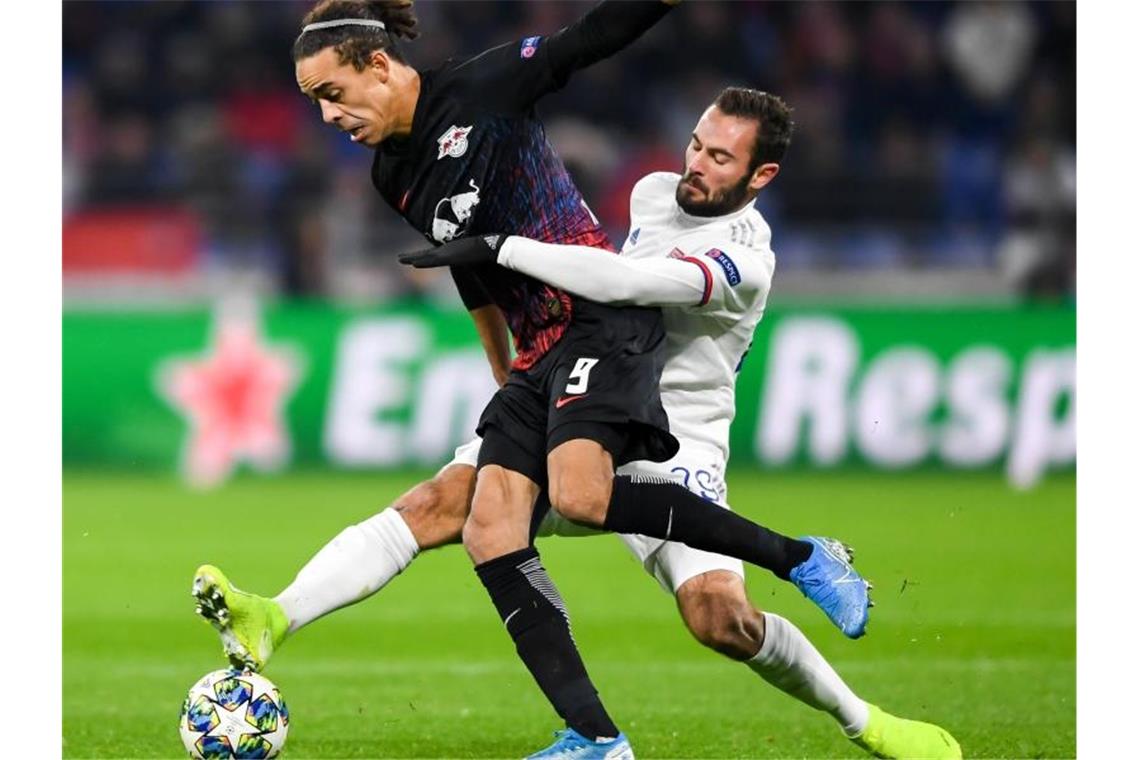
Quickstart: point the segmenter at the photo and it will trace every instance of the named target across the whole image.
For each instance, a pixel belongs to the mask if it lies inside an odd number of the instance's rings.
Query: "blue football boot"
[[[602,742],[590,741],[570,727],[554,733],[557,739],[551,746],[529,756],[526,760],[635,760],[629,741],[623,732],[615,738]]]
[[[874,605],[868,596],[872,586],[852,567],[853,550],[836,540],[822,537],[809,536],[799,539],[813,544],[813,550],[809,558],[791,570],[789,579],[804,595],[822,609],[831,621],[849,638],[858,638],[864,635],[869,615],[869,607]]]

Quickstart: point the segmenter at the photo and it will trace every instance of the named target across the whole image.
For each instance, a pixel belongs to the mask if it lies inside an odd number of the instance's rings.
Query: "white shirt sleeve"
[[[772,274],[762,262],[752,261],[757,252],[747,251],[733,255],[716,248],[697,255],[628,258],[600,249],[583,246],[549,244],[511,235],[500,249],[497,260],[500,265],[536,278],[556,287],[597,302],[669,307],[687,307],[701,311],[725,311],[735,313],[749,304],[759,287],[766,294]]]
[[[691,262],[704,269],[708,285],[704,300],[697,305],[688,307],[685,311],[712,316],[731,322],[753,309],[758,301],[764,307],[771,285],[775,262],[774,256],[769,249],[759,250],[729,243],[719,242],[714,246],[700,246],[682,259]]]
[[[534,277],[556,287],[598,302],[658,306],[692,305],[701,301],[706,285],[706,279],[699,267],[681,260],[664,258],[640,259],[626,258],[608,251],[584,246],[550,244],[511,235],[500,249],[497,260],[500,265]]]

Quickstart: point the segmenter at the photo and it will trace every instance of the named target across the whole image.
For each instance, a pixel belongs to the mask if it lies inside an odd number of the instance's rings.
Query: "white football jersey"
[[[660,389],[672,433],[678,438],[719,448],[726,462],[729,455],[729,428],[735,413],[735,379],[764,311],[776,262],[770,246],[771,230],[760,213],[751,204],[737,212],[717,217],[696,217],[683,212],[674,198],[680,175],[660,171],[640,179],[631,195],[631,229],[620,255],[631,259],[668,256],[689,262],[702,271],[705,284],[703,297],[691,306],[662,308],[667,335],[666,356]]]

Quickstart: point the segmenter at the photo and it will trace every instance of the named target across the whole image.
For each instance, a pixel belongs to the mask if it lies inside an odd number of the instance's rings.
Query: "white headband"
[[[304,26],[301,32],[302,34],[312,31],[325,28],[353,25],[372,27],[377,27],[382,30],[386,30],[386,26],[382,21],[367,19],[355,19],[339,19],[312,23]]]

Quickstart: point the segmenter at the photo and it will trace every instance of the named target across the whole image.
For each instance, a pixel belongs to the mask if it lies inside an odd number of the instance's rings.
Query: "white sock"
[[[811,707],[829,713],[838,721],[847,737],[855,736],[865,728],[869,715],[867,704],[856,696],[798,628],[788,620],[771,613],[763,613],[765,620],[765,637],[760,650],[747,664],[766,681]]]
[[[398,511],[391,507],[365,521],[345,529],[328,543],[301,569],[292,583],[275,598],[290,621],[290,634],[327,613],[362,600],[378,591],[408,566],[419,551],[415,538]]]

